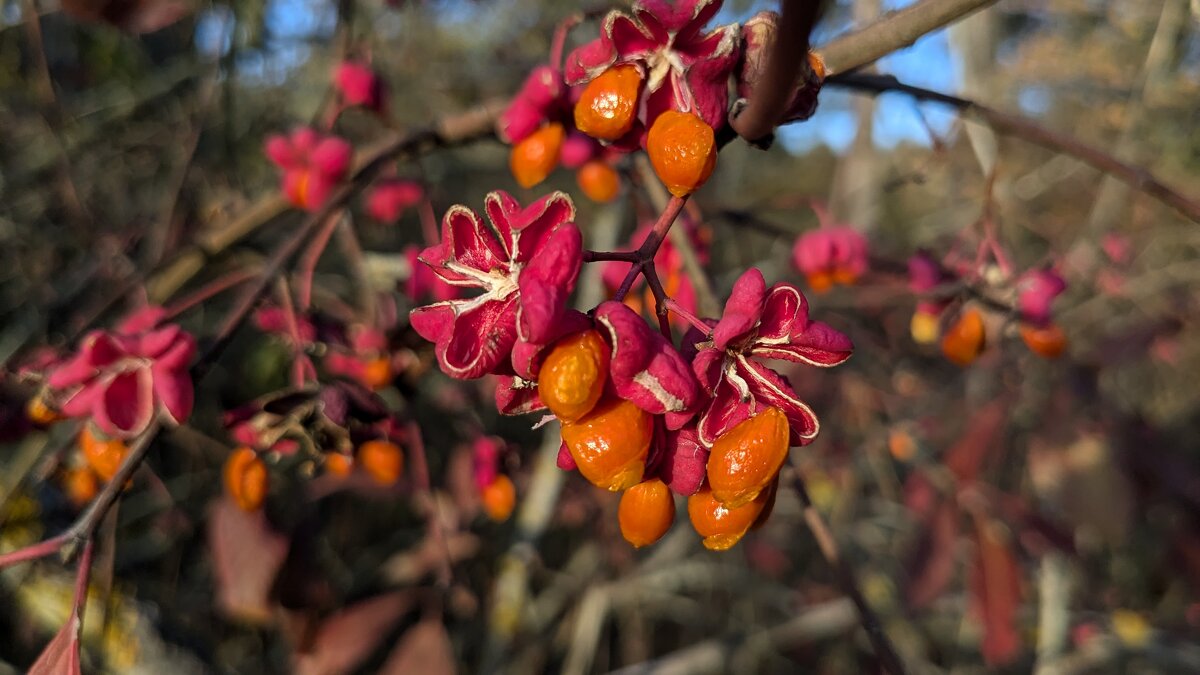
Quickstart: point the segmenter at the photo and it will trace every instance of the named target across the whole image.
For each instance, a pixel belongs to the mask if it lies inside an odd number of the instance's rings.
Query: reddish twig
[[[638,261],[638,253],[635,251],[597,251],[585,250],[583,253],[583,262],[588,263],[592,262],[613,261],[626,262],[633,263]]]
[[[647,283],[655,300],[655,312],[659,322],[660,332],[669,341],[673,340],[669,320],[667,303],[669,299],[659,279],[654,264],[648,264],[643,270]]]
[[[427,514],[427,525],[430,535],[440,545],[443,555],[439,563],[438,583],[444,588],[448,588],[452,580],[451,556],[446,535],[441,520],[436,499],[432,491],[426,451],[419,426],[414,422],[409,421],[406,426],[406,435],[412,457],[414,484],[417,492],[426,502]]]
[[[866,602],[849,565],[841,555],[837,542],[823,517],[813,504],[799,471],[793,470],[793,486],[802,503],[804,518],[824,557],[832,568],[841,591],[849,597],[857,609],[861,623],[884,670],[892,675],[903,675],[907,672],[893,645],[885,633],[878,617]]]
[[[700,318],[685,308],[673,299],[668,297],[665,301],[666,308],[684,320],[705,335],[710,335],[712,331],[712,327],[706,323]]]
[[[637,278],[645,269],[649,265],[653,265],[653,259],[673,224],[686,204],[688,195],[681,197],[673,196],[637,251],[632,266],[613,297],[617,301],[623,301]]]
[[[259,272],[254,269],[242,269],[222,276],[165,308],[166,313],[162,321],[172,320],[189,310],[225,291],[237,286],[255,277]]]
[[[298,305],[301,311],[307,311],[311,305],[313,279],[315,275],[315,269],[329,242],[340,220],[340,214],[334,213],[327,217],[323,226],[317,230],[307,248],[304,252],[297,266],[298,285],[297,296]]]

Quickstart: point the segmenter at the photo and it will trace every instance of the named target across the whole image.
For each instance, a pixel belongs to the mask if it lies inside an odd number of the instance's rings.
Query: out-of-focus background
[[[713,179],[695,196],[712,250],[707,269],[722,299],[742,270],[757,265],[769,281],[801,281],[787,254],[797,235],[818,225],[810,199],[869,237],[877,264],[859,285],[809,297],[813,315],[850,334],[858,349],[849,364],[829,371],[795,370],[791,381],[823,420],[819,440],[792,453],[862,590],[913,672],[1200,673],[1200,226],[1155,199],[1064,156],[896,92],[874,97],[830,84],[813,119],[781,129],[768,152],[735,142],[722,152]],[[248,558],[214,561],[212,532],[221,463],[233,442],[222,432],[220,414],[286,384],[287,350],[263,336],[241,334],[198,392],[193,431],[171,435],[105,529],[86,625],[89,672],[376,672],[404,643],[407,672],[441,672],[447,645],[459,672],[878,673],[866,636],[802,519],[799,499],[781,490],[772,519],[728,553],[701,549],[685,518],[656,547],[634,552],[616,530],[616,496],[537,466],[558,447],[526,418],[501,418],[484,394],[444,378],[415,334],[405,345],[426,368],[408,374],[395,397],[420,392],[422,403],[407,409],[425,432],[434,493],[455,515],[447,541],[432,536],[412,498],[338,492],[314,506],[298,496],[307,475],[284,477],[266,513],[289,538],[250,529],[231,540]],[[384,80],[392,128],[413,129],[517,90],[530,68],[547,60],[555,27],[577,4],[539,0],[406,2],[302,0],[205,2],[161,30],[137,35],[78,17],[103,1],[4,0],[0,5],[0,354],[11,367],[36,345],[57,344],[147,296],[159,302],[260,259],[305,218],[285,211],[232,244],[228,229],[278,192],[278,177],[263,152],[264,137],[313,121],[330,96],[330,72],[349,50],[370,62]],[[1200,5],[1183,0],[1005,0],[874,64],[876,72],[1023,116],[1140,166],[1188,196],[1200,196]],[[905,284],[903,261],[921,247],[939,256],[977,240],[985,208],[1018,270],[1053,263],[1070,284],[1054,310],[1070,341],[1065,356],[1050,362],[1025,351],[1010,325],[999,326],[983,359],[962,369],[908,338],[914,299]],[[519,190],[508,170],[508,146],[491,138],[398,163],[396,175],[424,182],[437,215],[456,202],[479,209],[488,190],[507,189],[526,201],[557,188],[576,196],[584,236],[626,241],[645,209],[624,196],[613,205],[590,204],[565,170],[531,191]],[[53,559],[0,571],[0,672],[24,672],[67,615],[73,577]],[[48,432],[19,429],[0,448],[0,546],[5,550],[64,528],[75,515],[54,478],[28,480]],[[519,498],[515,518],[493,524],[457,489],[479,433],[501,437]],[[417,208],[392,225],[355,220],[371,268],[407,275],[401,249],[422,239]],[[909,2],[857,0],[831,3],[814,36],[816,46]],[[288,551],[290,574],[234,589],[222,564],[253,570],[261,550]],[[336,250],[318,267],[317,282],[331,297],[353,298],[354,279]],[[387,132],[375,116],[350,110],[336,129],[362,149]],[[232,619],[214,599],[270,593],[265,617]],[[184,320],[197,335],[212,334],[227,304],[217,300]],[[713,23],[739,22],[775,3],[729,1]],[[329,628],[331,617],[365,597],[387,605]],[[365,652],[349,669],[319,650],[354,650]],[[171,0],[140,0],[132,12],[173,12]],[[573,30],[572,46],[596,35],[596,20]],[[200,273],[174,276],[188,255]]]

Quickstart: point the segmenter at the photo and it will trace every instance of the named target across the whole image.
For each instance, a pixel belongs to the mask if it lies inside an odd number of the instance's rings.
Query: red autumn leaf
[[[30,669],[27,675],[81,675],[80,655],[78,635],[79,625],[79,618],[72,615],[46,647]]]
[[[387,634],[413,605],[413,595],[407,591],[397,591],[368,599],[341,610],[322,622],[309,648],[303,653],[296,653],[294,672],[298,675],[337,675],[351,672],[373,653]]]
[[[905,590],[908,603],[914,608],[923,608],[940,596],[953,579],[957,565],[956,554],[959,531],[958,509],[952,501],[940,501],[925,520],[924,527],[916,548],[909,561],[909,582]]]
[[[223,614],[236,620],[258,624],[266,624],[272,620],[274,604],[270,596],[273,583],[287,556],[289,545],[288,538],[274,531],[261,511],[247,513],[238,508],[228,496],[223,496],[210,507],[208,530],[209,545],[217,584],[217,604]]]
[[[971,417],[963,434],[955,445],[945,453],[944,463],[960,482],[969,482],[974,480],[978,475],[989,455],[996,451],[1001,445],[1003,428],[1008,418],[1007,404],[998,398],[978,409]]]
[[[1015,623],[1020,601],[1020,584],[1018,564],[1011,547],[1010,536],[999,521],[976,517],[976,560],[971,576],[970,590],[972,610],[982,620],[984,633],[980,651],[989,666],[998,666],[1011,662],[1020,652],[1022,642]]]
[[[391,653],[380,671],[381,675],[406,675],[414,673],[425,675],[454,675],[456,671],[456,662],[449,636],[443,623],[439,620],[424,619],[406,632]]]

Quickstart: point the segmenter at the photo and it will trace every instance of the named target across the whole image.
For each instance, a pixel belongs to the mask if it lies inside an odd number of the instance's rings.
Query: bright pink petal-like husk
[[[595,157],[599,152],[599,146],[595,140],[583,133],[573,130],[565,139],[560,150],[560,162],[565,168],[576,169]]]
[[[819,423],[815,414],[807,404],[799,400],[790,384],[773,370],[760,363],[739,357],[737,372],[746,379],[756,403],[754,414],[766,407],[776,407],[782,410],[789,422],[790,430],[790,440],[792,445],[803,445],[813,441],[819,430]]]
[[[595,312],[596,322],[604,331],[611,347],[610,373],[616,393],[651,414],[680,413],[692,410],[699,403],[700,387],[688,365],[671,344],[660,334],[651,329],[645,321],[623,303],[608,301],[598,306]]]
[[[539,109],[545,110],[557,103],[566,91],[561,74],[555,69],[547,65],[541,65],[532,70],[524,82],[518,96]]]
[[[685,428],[678,431],[669,433],[667,437],[667,446],[669,450],[668,461],[663,465],[662,478],[674,492],[683,496],[690,496],[698,492],[704,482],[709,451],[700,443],[698,435],[694,428]]]
[[[283,169],[289,169],[293,167],[298,163],[298,159],[290,141],[287,137],[280,135],[271,135],[267,139],[264,145],[264,152],[271,161],[279,167]]]
[[[497,122],[497,134],[502,141],[512,144],[518,143],[526,138],[543,125],[548,119],[544,110],[523,98],[514,99],[500,116]]]
[[[411,180],[399,179],[389,179],[380,181],[373,186],[366,198],[366,210],[369,216],[375,220],[385,223],[392,223],[399,219],[404,211],[418,204],[424,196],[424,191],[420,183]]]
[[[792,334],[786,342],[768,343],[759,340],[754,343],[750,353],[754,356],[767,359],[779,359],[804,363],[820,367],[832,367],[844,362],[853,354],[853,344],[849,337],[825,323],[812,320],[804,330]]]
[[[332,183],[340,182],[349,168],[353,151],[351,145],[343,139],[331,136],[321,140],[314,149],[310,158],[311,164],[316,171]]]
[[[537,387],[527,382],[525,386],[516,386],[518,379],[512,376],[498,376],[495,392],[495,400],[498,411],[505,415],[520,415],[545,410],[546,406],[542,403],[538,394]]]
[[[743,401],[737,389],[727,377],[722,377],[713,393],[713,398],[708,407],[701,414],[697,423],[698,438],[705,447],[711,447],[718,437],[749,417],[755,412],[753,400]]]
[[[519,212],[516,216],[511,218],[511,224],[514,234],[514,244],[511,250],[514,262],[524,265],[531,265],[535,263],[534,259],[535,253],[539,258],[549,246],[548,239],[555,234],[557,229],[573,223],[575,216],[575,207],[570,197],[562,192],[556,191],[545,196]]]
[[[714,346],[718,349],[724,349],[733,341],[747,334],[758,322],[762,314],[766,295],[766,284],[761,272],[756,268],[750,268],[743,273],[735,283],[730,297],[725,305],[724,312],[713,333]]]
[[[518,329],[520,338],[524,341],[536,343],[546,343],[556,331],[556,325],[566,310],[566,302],[574,288],[582,263],[582,235],[572,222],[558,229],[549,237],[533,259],[519,274],[518,282],[521,298],[518,313]]]
[[[766,297],[756,340],[757,344],[785,341],[805,330],[809,323],[809,315],[807,299],[799,288],[794,285],[786,283],[779,283],[771,287]]]
[[[153,374],[148,366],[131,371],[118,374],[107,381],[103,387],[103,394],[94,401],[93,418],[99,429],[107,435],[122,438],[132,438],[143,432],[149,425],[153,417],[155,400],[153,385]]]
[[[192,379],[189,372],[185,369],[170,369],[163,367],[159,364],[155,364],[152,368],[154,393],[162,409],[169,421],[176,425],[183,424],[189,418],[193,408],[194,398],[194,391]]]
[[[577,468],[577,464],[568,447],[564,441],[560,446],[556,460],[556,466],[560,469],[566,471],[572,471]]]
[[[350,61],[340,63],[335,70],[334,83],[346,103],[371,109],[378,109],[381,104],[382,84],[377,74],[366,64]]]
[[[491,300],[476,304],[473,300],[451,301],[447,303],[454,308],[456,314],[452,328],[436,345],[436,352],[440,365],[446,374],[459,379],[473,379],[494,371],[509,357],[517,337],[516,324],[517,295],[513,295],[503,300]]]
[[[564,78],[567,85],[575,85],[586,83],[614,64],[617,58],[617,53],[609,42],[602,38],[598,38],[581,46],[570,53],[566,58],[564,70]]]

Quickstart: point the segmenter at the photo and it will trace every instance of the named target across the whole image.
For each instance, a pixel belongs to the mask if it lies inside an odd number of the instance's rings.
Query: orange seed
[[[640,70],[632,64],[622,64],[610,68],[588,83],[574,109],[575,126],[582,132],[600,140],[615,141],[630,131],[636,121],[638,96],[642,80]]]
[[[682,197],[698,189],[710,176],[715,166],[717,151],[713,129],[696,114],[668,110],[659,115],[655,120],[649,132],[646,145],[648,154],[656,173],[671,193],[677,197]]]
[[[789,424],[787,418],[779,408],[771,407],[743,421],[715,440],[707,464],[707,476],[713,498],[731,508],[736,508],[754,500],[775,478],[788,455],[789,441]]]
[[[618,509],[618,519],[622,536],[632,545],[637,548],[655,543],[667,532],[675,518],[675,505],[673,497],[667,485],[659,479],[652,479],[632,486],[622,494]]]
[[[490,519],[496,522],[502,522],[508,519],[514,510],[516,499],[515,486],[509,477],[500,473],[488,486],[483,489],[481,496],[483,507]]]
[[[653,417],[627,400],[613,397],[599,402],[592,411],[576,422],[563,422],[561,430],[562,437],[583,476],[598,487],[614,491],[625,490],[641,481],[649,448],[653,435]]]
[[[359,446],[357,460],[365,472],[381,485],[393,485],[399,480],[403,473],[404,465],[404,456],[400,446],[385,440],[370,440]]]
[[[942,338],[941,345],[943,354],[951,361],[960,366],[970,365],[982,352],[985,346],[985,328],[982,315],[979,310],[972,308],[967,310],[951,325]]]
[[[257,511],[263,504],[267,495],[269,479],[267,468],[255,451],[248,447],[243,446],[236,449],[227,459],[223,469],[223,476],[225,489],[239,509],[248,512]]]
[[[538,378],[538,391],[540,399],[555,415],[565,422],[575,422],[592,410],[602,395],[609,365],[609,348],[596,330],[586,330],[563,338],[555,344],[543,362]]]
[[[525,188],[530,188],[544,181],[558,164],[560,149],[566,134],[560,123],[550,123],[542,127],[515,145],[510,153],[510,169],[518,184]]]

